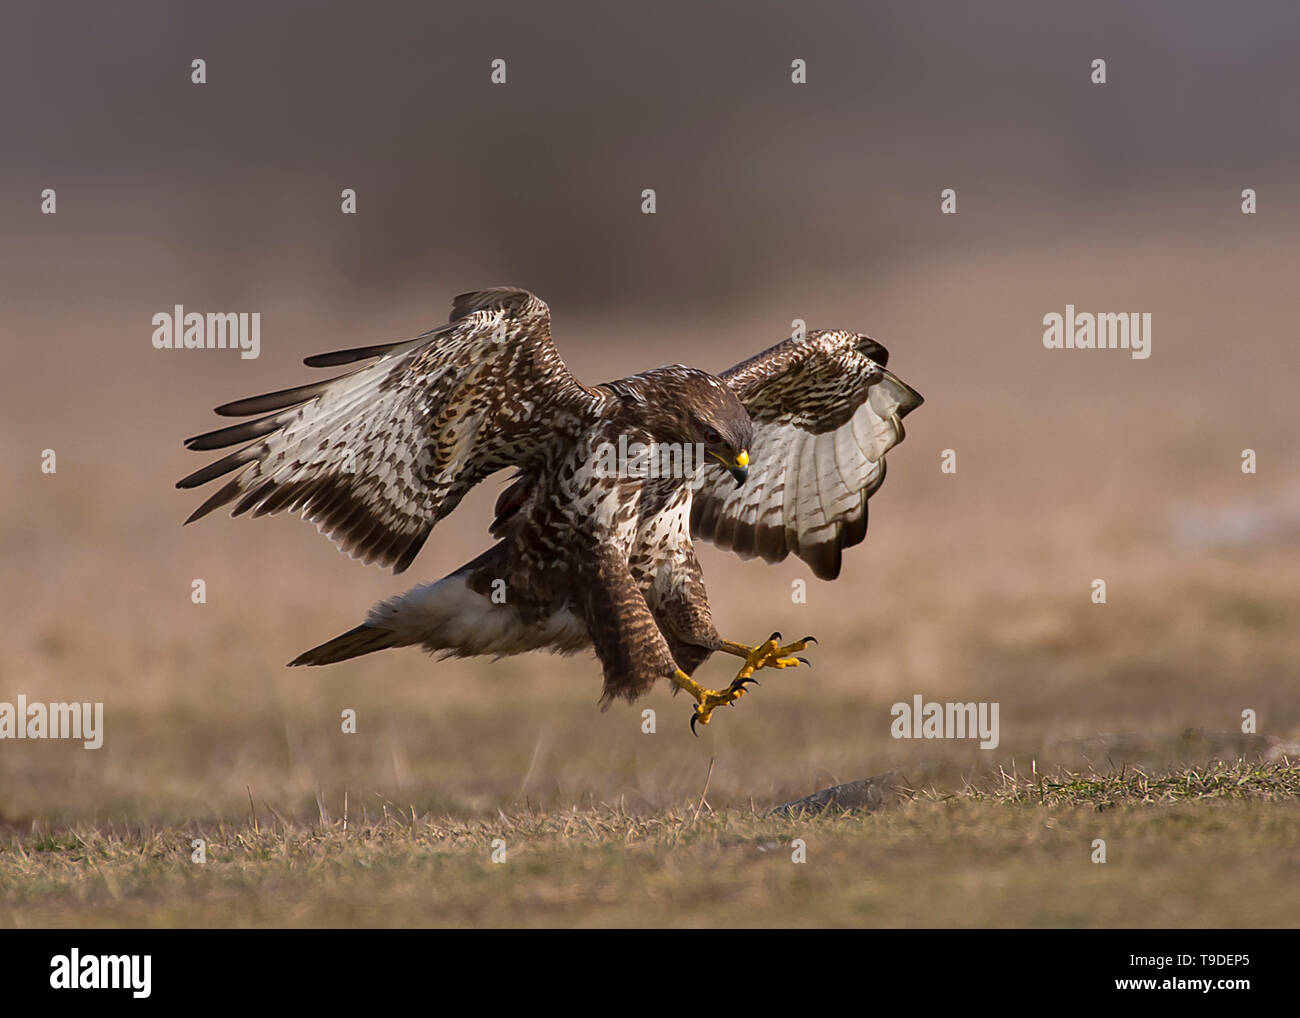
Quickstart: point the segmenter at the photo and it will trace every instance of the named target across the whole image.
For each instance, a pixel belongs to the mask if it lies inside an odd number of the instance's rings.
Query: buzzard
[[[186,522],[234,502],[232,515],[294,513],[309,520],[353,558],[406,570],[434,528],[478,482],[507,467],[517,471],[497,501],[490,533],[498,543],[447,576],[375,605],[363,624],[297,657],[292,665],[325,665],[387,648],[417,645],[446,656],[505,655],[543,648],[568,654],[591,646],[604,668],[603,705],[620,696],[634,700],[662,678],[695,698],[691,728],[741,697],[757,669],[797,667],[811,637],[782,645],[779,632],[756,646],[722,639],[714,627],[693,539],[776,563],[794,552],[823,580],[838,576],[843,549],[861,543],[867,530],[867,501],[886,477],[884,454],[905,436],[901,421],[923,398],[887,370],[888,351],[871,339],[850,331],[826,330],[788,339],[718,375],[676,364],[592,387],[570,375],[551,340],[549,308],[521,288],[493,288],[456,296],[448,323],[413,339],[308,357],[308,367],[365,364],[333,378],[222,405],[217,415],[255,418],[186,440],[193,451],[240,447],[178,482],[187,489],[233,474]],[[716,650],[744,659],[736,679],[723,690],[705,689],[690,676]]]

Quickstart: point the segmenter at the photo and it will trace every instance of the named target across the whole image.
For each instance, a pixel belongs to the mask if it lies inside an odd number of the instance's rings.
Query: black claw
[[[811,663],[808,659],[801,657],[796,657],[796,660],[803,664],[805,666],[810,668],[812,667]]]
[[[805,636],[800,642],[817,644],[818,642],[816,638],[812,636]]]
[[[769,641],[775,642],[779,643],[783,635],[778,631],[774,631],[769,638]]]
[[[698,732],[696,729],[696,725],[699,715],[693,712],[690,721],[690,727],[694,736],[698,738]]]

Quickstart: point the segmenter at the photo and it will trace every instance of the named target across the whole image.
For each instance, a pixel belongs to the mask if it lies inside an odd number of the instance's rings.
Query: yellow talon
[[[679,669],[672,678],[674,682],[688,693],[698,702],[691,718],[691,725],[693,732],[697,723],[708,724],[713,710],[718,707],[730,705],[743,696],[746,691],[743,682],[739,678],[725,690],[711,690],[701,686]]]
[[[767,641],[755,647],[723,640],[721,649],[744,658],[745,662],[729,687],[722,691],[705,689],[679,669],[672,680],[698,702],[691,718],[691,727],[694,732],[697,723],[708,725],[714,708],[732,705],[745,694],[747,682],[758,682],[753,677],[754,672],[764,667],[781,669],[809,665],[806,660],[792,655],[805,649],[810,642],[817,642],[811,636],[782,647],[779,633],[774,633]]]
[[[781,634],[777,631],[765,642],[755,647],[723,640],[722,650],[745,658],[745,663],[738,674],[737,679],[747,678],[759,669],[767,667],[780,669],[808,665],[807,661],[794,655],[803,650],[812,642],[816,642],[814,637],[806,637],[788,645],[780,645]]]

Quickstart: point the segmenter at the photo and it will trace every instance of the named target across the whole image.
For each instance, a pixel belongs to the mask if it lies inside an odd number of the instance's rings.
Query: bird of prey
[[[591,647],[603,666],[603,706],[618,696],[632,701],[663,679],[694,698],[691,728],[741,697],[758,669],[798,667],[811,637],[783,645],[779,632],[757,646],[724,640],[714,627],[693,539],[776,563],[793,551],[823,580],[839,575],[842,551],[865,539],[868,499],[885,480],[885,453],[904,437],[902,420],[923,398],[886,369],[889,354],[879,343],[852,331],[828,330],[792,337],[718,375],[676,364],[592,387],[570,375],[551,340],[548,305],[521,288],[493,288],[456,296],[448,323],[413,339],[308,357],[308,367],[365,364],[333,378],[222,405],[217,415],[256,418],[186,440],[190,450],[240,448],[177,482],[186,489],[233,474],[186,522],[234,502],[232,515],[289,512],[309,520],[353,558],[406,570],[438,521],[452,512],[468,490],[496,471],[513,467],[515,475],[496,503],[492,547],[449,575],[373,606],[363,624],[298,656],[292,665],[325,665],[387,648],[417,645],[445,656],[504,655],[539,649],[569,653]],[[718,650],[744,659],[735,681],[722,690],[703,688],[691,675]]]

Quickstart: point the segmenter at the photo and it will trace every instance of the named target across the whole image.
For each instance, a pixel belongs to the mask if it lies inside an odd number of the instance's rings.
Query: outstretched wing
[[[450,513],[473,485],[500,468],[523,465],[565,427],[577,429],[597,413],[603,397],[572,378],[551,341],[548,305],[523,289],[497,288],[460,295],[454,301],[449,323],[409,341],[309,357],[307,366],[328,367],[379,357],[374,363],[325,381],[225,404],[215,411],[222,416],[266,416],[186,440],[186,447],[201,451],[252,442],[179,481],[177,487],[192,488],[237,470],[235,476],[198,508],[186,523],[235,501],[232,515],[292,512],[308,519],[352,557],[404,570],[415,557],[436,522]]]
[[[712,465],[692,501],[692,535],[749,558],[757,555],[776,563],[794,551],[821,579],[834,579],[840,572],[842,550],[862,542],[867,528],[867,501],[885,477],[884,453],[905,437],[901,419],[923,402],[921,396],[885,369],[888,351],[869,338],[845,331],[816,331],[801,339],[789,339],[720,374],[746,406],[754,425],[748,480],[739,488],[722,468]]]

